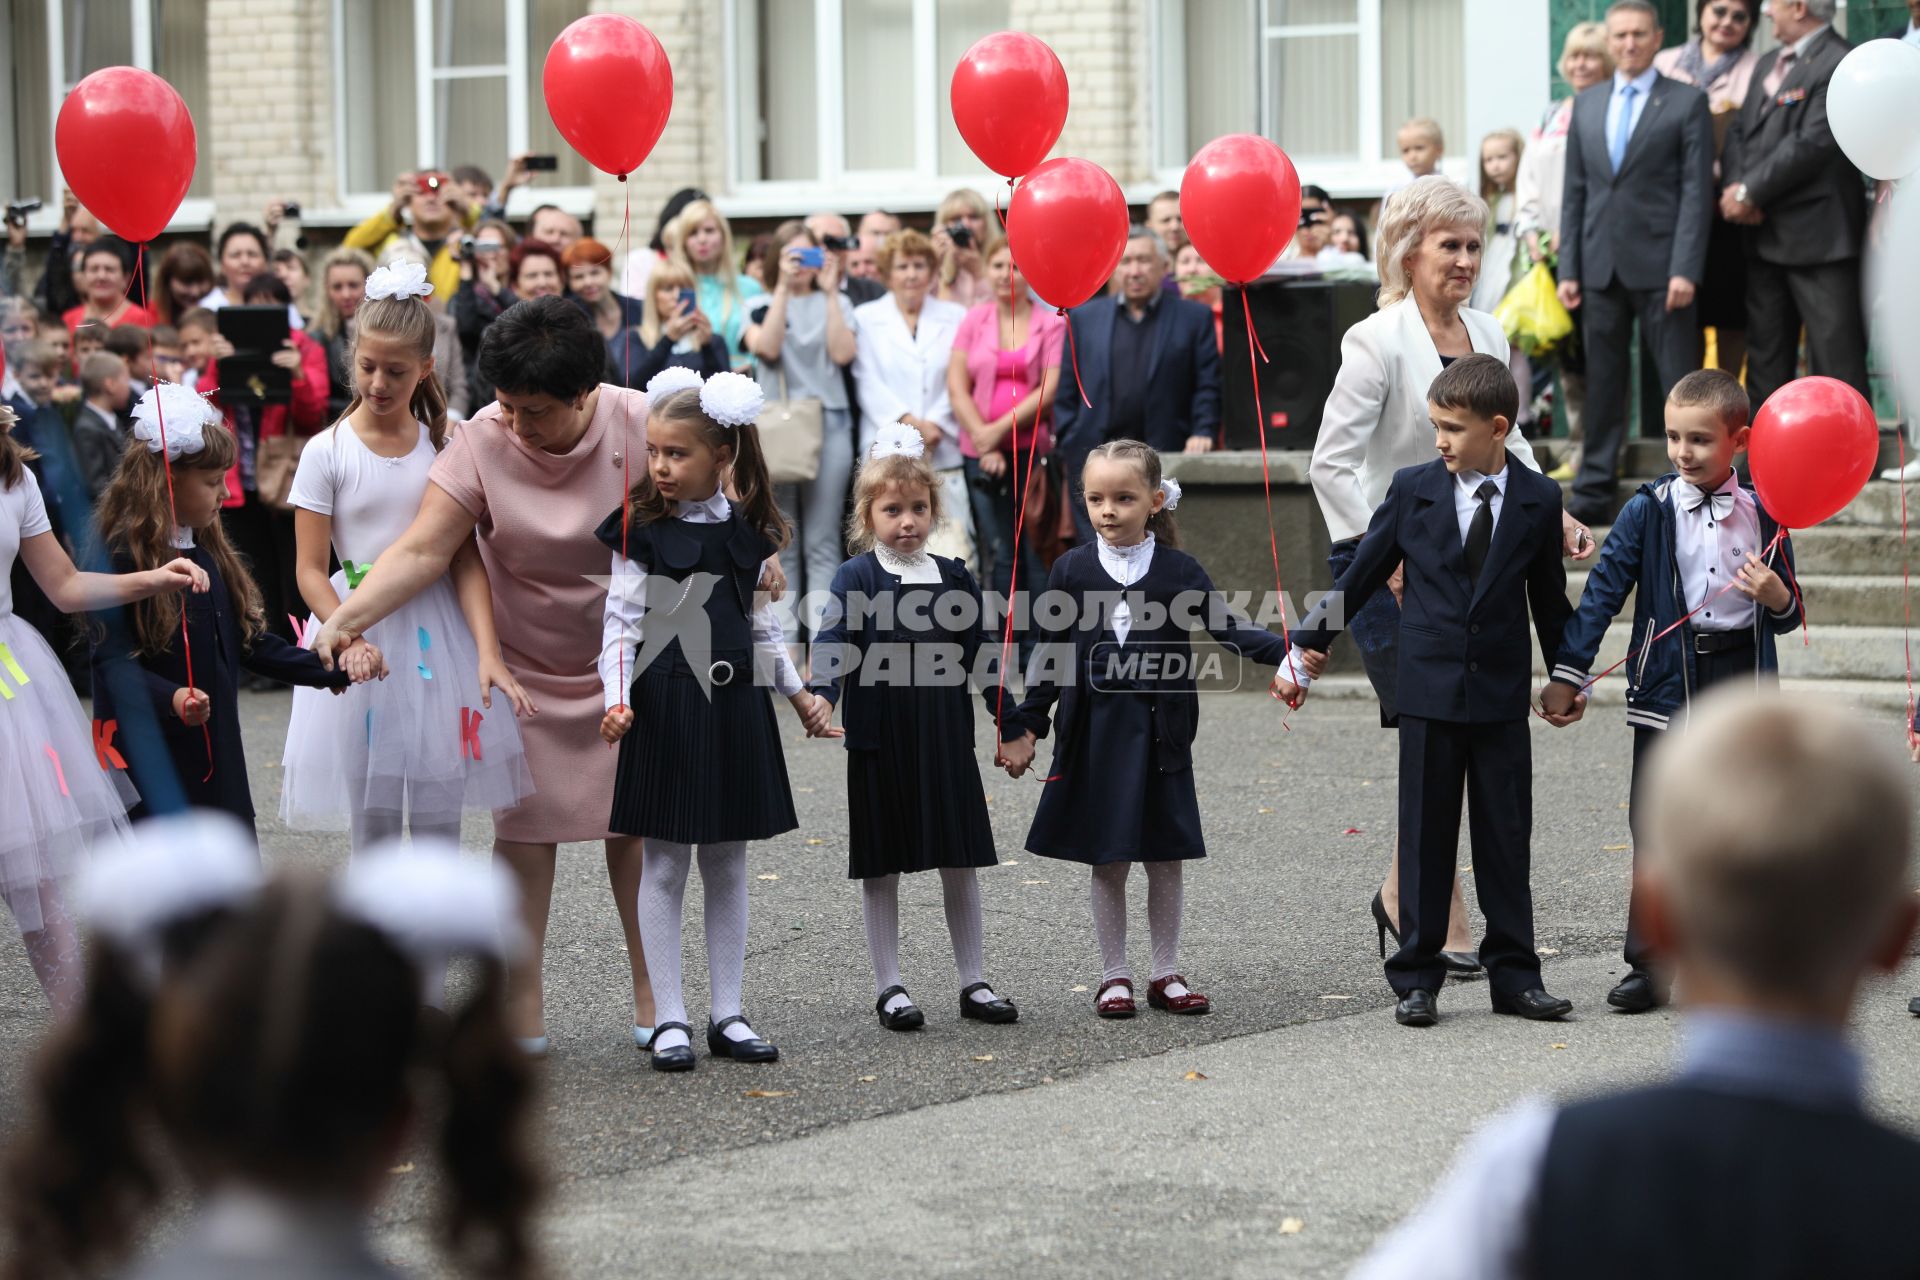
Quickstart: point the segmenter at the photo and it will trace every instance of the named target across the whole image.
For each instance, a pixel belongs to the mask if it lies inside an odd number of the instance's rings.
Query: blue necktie
[[[1639,90],[1636,85],[1629,83],[1621,91],[1622,104],[1610,150],[1610,157],[1613,170],[1617,174],[1623,163],[1633,125],[1633,102]]]

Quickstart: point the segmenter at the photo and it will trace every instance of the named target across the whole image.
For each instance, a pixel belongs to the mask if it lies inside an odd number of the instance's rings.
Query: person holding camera
[[[80,263],[77,255],[101,235],[99,222],[81,206],[70,190],[63,190],[61,222],[50,238],[46,261],[47,267],[32,297],[43,316],[61,316],[83,302],[79,278]],[[28,236],[27,216],[43,207],[38,199],[10,202],[7,212],[7,247],[4,267],[0,269],[1,293],[21,293],[20,284],[24,277],[25,248]]]
[[[759,282],[737,270],[731,227],[709,199],[690,200],[663,235],[670,255],[685,264],[695,276],[698,309],[713,321],[716,332],[724,339],[730,358],[744,368],[752,358],[742,343],[750,300],[766,292]]]
[[[991,210],[979,193],[969,188],[961,188],[949,193],[939,205],[930,239],[939,257],[936,298],[966,307],[991,300],[992,292],[980,250],[985,244]]]
[[[428,278],[434,289],[434,299],[445,304],[461,284],[460,233],[480,221],[480,212],[449,174],[433,171],[400,174],[395,178],[391,202],[347,233],[343,242],[346,247],[363,249],[382,261],[395,244],[404,244],[428,264]]]
[[[611,343],[611,362],[625,386],[641,390],[663,369],[674,366],[692,369],[704,379],[732,368],[732,361],[723,341],[715,335],[711,320],[698,309],[694,274],[683,263],[670,259],[659,262],[651,272],[639,324],[628,328]]]

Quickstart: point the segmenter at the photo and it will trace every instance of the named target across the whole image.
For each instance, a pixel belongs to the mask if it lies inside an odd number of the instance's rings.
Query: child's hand
[[[1295,647],[1289,651],[1293,661],[1297,662],[1310,679],[1319,679],[1324,672],[1328,657],[1327,652]],[[1287,670],[1284,664],[1280,670]]]
[[[832,703],[823,697],[804,690],[793,695],[789,699],[809,737],[841,736],[840,732],[831,730],[831,721],[834,708]]]
[[[204,692],[194,688],[180,688],[173,694],[172,705],[174,714],[184,725],[197,726],[205,724],[210,716],[210,701]]]
[[[605,715],[600,727],[600,734],[607,743],[614,744],[620,741],[631,729],[634,723],[634,714],[626,705],[621,704],[608,711]]]
[[[513,677],[497,653],[479,660],[478,673],[483,708],[491,709],[491,694],[496,688],[506,697],[518,717],[529,717],[538,713],[538,709],[527,692]]]
[[[1273,696],[1284,702],[1291,709],[1298,709],[1308,697],[1308,691],[1287,678],[1282,674],[1276,673],[1270,689]]]
[[[339,668],[347,673],[355,684],[386,678],[388,671],[384,658],[378,648],[361,637],[339,656]]]
[[[1792,595],[1784,580],[1754,554],[1749,553],[1746,562],[1735,581],[1736,588],[1774,613],[1783,612],[1792,602]]]
[[[1557,728],[1566,727],[1582,719],[1589,695],[1564,682],[1550,682],[1540,692],[1543,717],[1551,725]]]
[[[1000,743],[996,757],[996,764],[1005,769],[1011,778],[1019,778],[1031,767],[1036,751],[1036,736],[1029,730],[1019,738]]]
[[[210,588],[210,581],[207,573],[190,559],[179,557],[144,575],[152,589],[149,595],[164,595],[187,589],[197,594],[207,592]]]

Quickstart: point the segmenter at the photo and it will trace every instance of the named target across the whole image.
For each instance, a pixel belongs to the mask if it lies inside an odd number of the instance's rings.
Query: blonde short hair
[[[1759,993],[1823,998],[1847,991],[1886,935],[1909,885],[1911,846],[1910,787],[1902,768],[1855,716],[1825,702],[1742,689],[1710,693],[1695,703],[1687,728],[1670,731],[1649,759],[1644,795],[1642,869],[1658,888],[1689,956],[1720,978]]]
[[[1410,133],[1430,141],[1443,152],[1445,148],[1444,134],[1440,123],[1432,117],[1420,116],[1405,121],[1396,132],[1396,138]]]
[[[1569,30],[1563,43],[1563,49],[1557,64],[1557,70],[1562,80],[1570,80],[1568,66],[1573,55],[1583,52],[1595,54],[1600,57],[1607,75],[1611,75],[1616,67],[1607,42],[1605,24],[1598,21],[1585,21],[1577,24]]]
[[[1491,218],[1486,202],[1443,175],[1432,174],[1417,179],[1385,200],[1376,237],[1376,264],[1381,284],[1379,306],[1383,308],[1403,300],[1411,290],[1411,273],[1406,262],[1429,232],[1444,227],[1470,228],[1484,236]]]

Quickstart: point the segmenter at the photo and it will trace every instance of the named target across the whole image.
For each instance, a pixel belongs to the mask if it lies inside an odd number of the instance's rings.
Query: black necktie
[[[1470,521],[1465,540],[1465,555],[1471,581],[1476,587],[1489,552],[1494,524],[1492,500],[1499,492],[1498,486],[1491,480],[1484,480],[1474,494],[1480,505]]]

